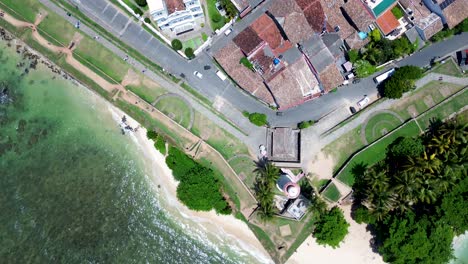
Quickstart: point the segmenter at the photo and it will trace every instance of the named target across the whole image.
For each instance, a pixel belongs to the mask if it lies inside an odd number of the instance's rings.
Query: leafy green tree
[[[386,226],[389,228],[388,231],[384,232],[386,236],[382,246],[379,250],[382,254],[385,262],[398,263],[404,264],[411,263],[447,263],[453,257],[451,247],[453,237],[453,233],[448,225],[434,225],[426,216],[418,221],[413,213],[409,213],[402,217],[393,216]]]
[[[157,138],[158,136],[158,134],[153,130],[147,130],[147,138],[149,139],[153,139],[153,140]]]
[[[168,166],[172,171],[173,175],[176,180],[181,181],[188,171],[198,165],[197,164],[197,163],[187,155],[177,148],[172,146],[169,147],[168,155],[166,158],[166,163]]]
[[[193,49],[191,47],[187,47],[185,50],[185,55],[190,59],[194,58],[195,56]]]
[[[363,78],[371,75],[376,72],[376,67],[370,64],[369,61],[363,60],[357,60],[354,65],[356,73],[356,74],[359,78]]]
[[[133,9],[134,13],[140,15],[140,16],[143,15],[143,11],[141,11],[141,9],[135,6]]]
[[[408,156],[415,157],[421,156],[424,152],[425,148],[422,142],[421,138],[403,137],[398,137],[392,144],[388,146],[387,151],[388,151],[388,155],[393,158],[404,158]]]
[[[216,23],[220,22],[222,18],[222,16],[218,13],[214,13],[211,18],[212,21]]]
[[[371,224],[375,223],[375,219],[371,212],[364,206],[360,205],[354,212],[353,214],[353,218],[357,223],[362,224],[362,223]]]
[[[380,32],[377,28],[375,29],[370,32],[369,33],[369,37],[370,37],[372,41],[377,42],[381,40],[381,34]]]
[[[220,0],[220,3],[222,7],[226,10],[226,13],[229,19],[233,19],[238,13],[238,11],[234,4],[229,0]]]
[[[243,65],[249,69],[253,71],[254,70],[254,66],[253,65],[246,57],[242,57],[239,62],[239,63]]]
[[[397,5],[395,6],[391,9],[392,14],[398,19],[402,18],[404,15],[404,13],[402,9]]]
[[[303,121],[299,123],[298,124],[298,128],[301,129],[305,129],[313,125],[316,122],[313,120],[309,120],[307,121]]]
[[[166,142],[164,140],[162,136],[158,136],[156,141],[154,145],[155,145],[155,147],[160,153],[165,154],[166,154]]]
[[[394,54],[395,57],[399,57],[403,55],[411,53],[413,48],[412,47],[411,43],[409,41],[406,37],[400,37],[392,42],[392,46]]]
[[[147,1],[145,0],[135,0],[135,1],[139,6],[143,7],[147,5]]]
[[[264,126],[268,124],[267,117],[265,114],[259,113],[250,113],[248,118],[250,122],[258,126]]]
[[[333,207],[329,212],[322,216],[318,222],[317,221],[316,227],[312,235],[317,239],[317,243],[323,245],[329,245],[335,248],[339,247],[340,242],[343,240],[348,233],[348,229],[349,225],[346,221],[343,214],[342,210],[337,207]]]
[[[349,61],[353,63],[355,63],[359,58],[359,51],[354,49],[352,49],[348,51],[347,56]]]
[[[176,50],[181,50],[183,46],[181,41],[178,39],[173,39],[171,43],[172,48]]]
[[[407,84],[401,79],[394,78],[390,78],[384,82],[384,90],[383,95],[388,98],[395,99],[401,98],[404,92],[405,92],[409,89]]]

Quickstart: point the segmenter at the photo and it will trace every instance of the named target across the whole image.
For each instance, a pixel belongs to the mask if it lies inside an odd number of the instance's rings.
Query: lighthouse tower
[[[295,182],[286,174],[281,174],[281,175],[278,180],[276,185],[278,189],[284,193],[289,199],[294,199],[298,197],[300,193],[300,186]]]

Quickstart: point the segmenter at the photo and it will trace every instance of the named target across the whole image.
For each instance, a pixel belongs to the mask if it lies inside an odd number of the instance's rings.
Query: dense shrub
[[[348,51],[347,56],[348,60],[353,63],[355,63],[359,58],[359,51],[354,49],[352,49]]]
[[[143,13],[138,7],[134,7],[136,8],[133,8],[134,13],[140,15],[140,16],[144,14]]]
[[[212,21],[216,23],[220,22],[222,18],[222,16],[218,13],[214,13],[211,18]]]
[[[416,157],[422,155],[425,149],[421,139],[420,138],[402,137],[398,137],[393,143],[388,146],[387,151],[388,151],[387,155],[390,155],[391,158],[397,158]]]
[[[155,131],[151,130],[147,130],[147,138],[149,139],[153,139],[153,140],[157,138],[158,136],[158,135]]]
[[[243,65],[249,69],[252,70],[254,70],[254,67],[252,63],[245,57],[241,58],[239,63]]]
[[[391,10],[392,14],[398,19],[402,18],[404,15],[404,13],[402,9],[397,5],[395,5]]]
[[[375,222],[375,219],[367,208],[363,206],[359,206],[353,213],[353,218],[357,223],[361,224],[363,223],[370,224]]]
[[[254,124],[258,126],[264,126],[268,124],[267,117],[265,114],[259,113],[249,113],[248,116],[249,121]]]
[[[150,18],[146,17],[145,16],[144,21],[149,24],[151,23],[151,22]]]
[[[299,123],[298,124],[298,128],[300,129],[304,129],[309,127],[313,125],[316,122],[313,120],[309,120],[307,121],[303,121]]]
[[[354,65],[356,74],[359,78],[363,78],[371,75],[376,72],[376,68],[373,64],[372,66],[369,61],[365,60],[357,60]]]
[[[173,39],[171,43],[172,48],[176,50],[181,50],[183,46],[181,41],[178,39]]]
[[[423,74],[423,70],[421,68],[414,66],[405,66],[398,68],[392,76],[382,84],[384,88],[383,95],[388,98],[396,99],[401,98],[404,93],[414,88],[414,84],[417,79],[421,78]]]
[[[139,6],[143,7],[147,5],[147,1],[145,0],[135,0],[135,1]]]
[[[223,196],[221,190],[221,185],[212,170],[198,163],[177,148],[170,146],[168,154],[166,158],[166,163],[172,170],[174,178],[179,182],[177,189],[177,198],[190,209],[198,211],[208,211],[212,209],[221,214],[231,214],[231,208]]]
[[[155,147],[160,153],[165,154],[166,154],[166,143],[164,139],[163,140],[162,136],[158,136],[154,145]]]
[[[337,207],[333,207],[330,211],[323,215],[317,223],[313,234],[316,239],[318,244],[325,245],[329,245],[335,248],[339,246],[339,244],[345,237],[348,233],[348,229],[349,225],[344,218],[342,210]]]
[[[185,55],[190,59],[194,58],[195,57],[193,49],[190,47],[189,47],[185,49]]]
[[[220,3],[222,7],[226,10],[226,14],[229,19],[231,19],[235,17],[238,13],[238,11],[234,4],[229,0],[220,0]]]

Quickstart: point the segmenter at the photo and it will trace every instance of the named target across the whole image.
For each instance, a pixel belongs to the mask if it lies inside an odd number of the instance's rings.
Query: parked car
[[[352,106],[350,107],[350,111],[353,115],[354,114],[358,111]]]
[[[366,96],[356,104],[358,105],[358,106],[362,108],[367,105],[370,101],[370,98]]]
[[[204,78],[203,77],[203,76],[200,72],[196,71],[193,72],[194,76],[198,77],[200,79]]]
[[[356,79],[353,79],[352,83],[355,84],[359,83],[360,81],[360,79],[358,78],[354,78]]]
[[[224,33],[226,37],[227,36],[232,32],[232,29],[231,28],[227,29]]]

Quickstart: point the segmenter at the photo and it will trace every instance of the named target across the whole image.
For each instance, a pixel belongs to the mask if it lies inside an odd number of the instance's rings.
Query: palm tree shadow
[[[365,162],[361,162],[359,163],[355,163],[352,168],[351,171],[351,172],[355,179],[359,178],[360,177],[364,174],[368,167],[368,164],[364,163]]]

